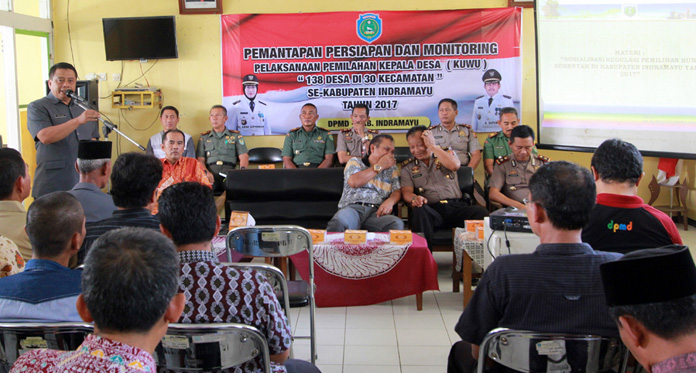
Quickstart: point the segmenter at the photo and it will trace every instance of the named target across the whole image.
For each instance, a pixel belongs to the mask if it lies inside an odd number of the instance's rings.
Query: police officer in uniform
[[[225,124],[227,129],[240,131],[242,135],[246,136],[261,135],[271,135],[271,130],[266,113],[266,103],[255,99],[258,91],[258,79],[254,74],[249,74],[243,77],[242,85],[245,97],[233,103],[231,110],[232,115]]]
[[[445,98],[440,101],[438,105],[438,112],[440,124],[431,127],[430,130],[433,134],[436,144],[444,149],[449,149],[454,150],[462,165],[475,169],[481,160],[481,147],[476,135],[471,126],[464,124],[456,124],[455,119],[458,114],[457,103],[453,99]]]
[[[339,162],[342,164],[346,164],[350,158],[355,157],[362,158],[366,155],[368,146],[373,137],[377,135],[379,131],[370,129],[366,129],[366,123],[370,120],[369,113],[369,107],[364,104],[357,104],[352,108],[351,119],[354,128],[348,129],[342,129],[337,138],[337,145],[336,149]]]
[[[243,169],[248,167],[249,159],[247,148],[243,137],[238,131],[225,129],[225,122],[228,120],[226,108],[221,105],[216,105],[211,108],[209,119],[213,129],[201,134],[197,150],[197,160],[207,169],[207,173],[208,178],[213,185],[213,189],[216,194],[225,192],[224,177],[219,174],[221,173],[226,175],[230,172],[238,165]]]
[[[485,72],[482,78],[484,84],[484,88],[487,94],[477,97],[474,103],[472,119],[472,125],[474,130],[480,132],[488,132],[497,130],[500,110],[505,107],[513,107],[514,105],[510,96],[502,95],[499,91],[502,78],[499,72],[493,68]]]
[[[520,209],[524,209],[523,199],[529,195],[529,191],[528,187],[530,178],[539,167],[550,160],[546,157],[532,154],[534,146],[534,133],[532,129],[524,124],[516,127],[512,130],[509,143],[513,155],[503,157],[497,160],[490,181],[489,197],[491,201],[498,202],[505,206],[512,206]]]
[[[408,131],[406,135],[410,150],[414,157],[402,163],[401,174],[402,198],[413,207],[411,221],[411,229],[416,232],[423,232],[430,248],[432,248],[432,237],[435,230],[444,227],[462,227],[466,219],[481,219],[489,214],[484,207],[476,205],[472,207],[471,200],[463,200],[457,177],[457,171],[460,166],[459,158],[451,151],[444,150],[436,144],[432,133],[423,126],[415,126]]]
[[[327,168],[331,166],[335,149],[333,140],[329,131],[316,126],[318,115],[316,106],[308,102],[302,107],[300,117],[302,126],[290,130],[285,139],[282,152],[284,168]]]

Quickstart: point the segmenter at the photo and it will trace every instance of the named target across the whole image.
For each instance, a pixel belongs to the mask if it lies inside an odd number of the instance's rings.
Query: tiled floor
[[[453,329],[462,311],[462,293],[453,293],[450,277],[452,253],[434,253],[438,266],[440,291],[430,291],[424,294],[424,306],[422,311],[416,311],[415,295],[377,305],[357,307],[318,308],[316,321],[318,344],[318,367],[325,373],[368,373],[372,372],[387,373],[412,373],[445,372],[448,353],[451,345],[459,339]],[[295,335],[308,334],[308,311],[293,309],[292,320]],[[684,244],[689,245],[692,251],[692,255],[696,254],[696,228],[692,227],[688,232],[680,230]],[[295,357],[309,360],[309,340],[296,340],[295,345]]]

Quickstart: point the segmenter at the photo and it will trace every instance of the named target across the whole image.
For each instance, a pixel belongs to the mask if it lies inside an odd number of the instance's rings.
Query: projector
[[[532,231],[527,218],[526,210],[521,210],[514,207],[505,207],[497,210],[490,214],[489,225],[492,230],[496,230],[514,232],[527,232],[531,233]]]

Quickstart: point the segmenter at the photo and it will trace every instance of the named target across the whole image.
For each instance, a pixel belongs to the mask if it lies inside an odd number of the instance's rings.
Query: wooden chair
[[[670,215],[675,214],[683,219],[684,230],[688,230],[688,206],[687,208],[689,186],[687,176],[681,184],[678,183],[672,186],[659,184],[654,175],[648,187],[651,193],[650,199],[647,205],[651,205],[656,201],[660,194],[661,188],[668,188],[670,192],[670,205],[664,205],[652,206],[657,209]],[[676,203],[674,203],[674,198],[676,195]]]

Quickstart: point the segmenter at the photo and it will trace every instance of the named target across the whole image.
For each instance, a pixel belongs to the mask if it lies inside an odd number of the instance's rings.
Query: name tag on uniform
[[[60,114],[55,114],[54,118],[66,118],[66,115]]]
[[[245,114],[250,114],[247,112],[241,112],[239,113],[244,115]]]

